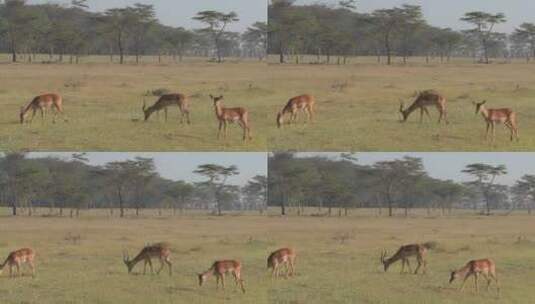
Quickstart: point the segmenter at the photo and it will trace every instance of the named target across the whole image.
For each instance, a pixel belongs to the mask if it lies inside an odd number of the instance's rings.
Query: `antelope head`
[[[213,100],[214,104],[214,105],[218,105],[218,103],[224,99],[223,95],[218,96],[214,96],[210,94],[210,98]]]
[[[455,270],[451,270],[450,275],[449,283],[451,284],[454,280],[458,278],[458,275],[456,271]]]
[[[281,112],[280,111],[277,115],[277,124],[278,128],[281,128],[283,125],[284,121],[283,117],[283,113]]]
[[[123,261],[126,266],[127,266],[128,272],[130,274],[132,270],[133,266],[133,263],[132,263],[127,251],[125,249],[123,252]]]
[[[143,103],[142,110],[144,113],[144,120],[147,121],[150,116],[150,112],[148,110],[146,106],[146,104],[145,95],[143,98]]]
[[[386,272],[388,269],[390,265],[387,258],[387,252],[388,251],[384,250],[383,251],[381,254],[380,260],[381,262],[384,266],[384,271]]]
[[[408,117],[408,113],[405,111],[405,107],[404,103],[400,98],[399,102],[400,100],[400,105],[399,112],[402,116],[402,118],[401,122],[405,122],[406,121]]]
[[[24,124],[25,116],[26,118],[25,108],[23,107],[21,107],[19,115],[21,125],[22,124]]]
[[[203,273],[199,273],[197,274],[198,276],[198,280],[199,286],[201,286],[202,287],[204,283],[205,283],[207,279],[207,275]]]
[[[480,113],[482,111],[482,107],[487,101],[485,100],[479,103],[473,102],[472,102],[474,106],[475,104],[476,109],[475,113],[476,115]]]

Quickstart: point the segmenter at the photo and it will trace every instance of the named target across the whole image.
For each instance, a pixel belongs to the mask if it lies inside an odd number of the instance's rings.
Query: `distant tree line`
[[[507,173],[505,166],[494,166],[478,163],[468,165],[461,173],[473,178],[470,182],[462,183],[434,178],[427,173],[420,158],[406,157],[400,159],[381,161],[371,165],[360,165],[354,155],[344,154],[337,158],[328,158],[317,156],[307,157],[292,153],[273,153],[269,158],[268,174],[269,178],[268,197],[268,206],[279,207],[282,214],[286,214],[288,207],[303,215],[305,207],[317,208],[317,214],[330,215],[337,211],[339,215],[347,215],[353,208],[375,208],[379,211],[393,217],[395,210],[401,210],[406,217],[413,208],[423,209],[430,213],[434,210],[447,215],[454,209],[472,209],[478,213],[489,215],[496,209],[511,211],[516,210],[526,210],[530,214],[535,205],[535,175],[525,175],[512,187],[497,183],[497,178]]]
[[[89,12],[87,0],[73,0],[69,6],[52,3],[29,5],[26,0],[5,0],[0,6],[0,52],[9,53],[13,62],[20,61],[21,55],[25,61],[35,60],[37,54],[48,54],[49,61],[64,62],[67,55],[71,63],[77,63],[80,57],[87,55],[108,55],[113,62],[116,55],[120,64],[125,63],[125,56],[134,56],[137,63],[146,55],[159,56],[160,60],[162,55],[172,56],[173,60],[180,61],[185,56],[213,57],[220,63],[224,57],[257,57],[261,59],[266,55],[267,25],[263,22],[256,22],[243,33],[229,32],[228,25],[239,20],[238,16],[233,12],[227,14],[215,11],[202,11],[192,18],[205,24],[205,28],[195,29],[188,29],[163,25],[157,19],[153,5],[137,3],[131,6],[109,9],[103,12]]]
[[[266,209],[267,191],[267,177],[260,175],[253,178],[244,186],[228,185],[227,178],[240,173],[235,166],[226,167],[214,164],[201,164],[194,173],[205,178],[205,181],[195,183],[182,180],[175,181],[161,177],[156,170],[153,159],[140,157],[130,160],[110,162],[102,166],[90,165],[84,154],[75,154],[68,160],[50,157],[44,158],[29,158],[23,153],[10,153],[0,157],[0,206],[8,207],[13,215],[25,214],[29,216],[49,210],[46,214],[64,216],[68,212],[70,216],[78,216],[80,211],[92,209],[108,209],[111,216],[124,217],[128,211],[136,215],[141,215],[145,209],[155,209],[162,213],[177,215],[188,209],[204,210],[220,215],[226,210],[255,210],[262,212]]]
[[[335,56],[338,64],[346,63],[349,56],[376,56],[378,62],[382,62],[384,57],[387,64],[391,64],[394,56],[401,57],[404,63],[412,56],[425,57],[427,62],[439,58],[440,62],[449,61],[452,56],[471,57],[477,62],[489,63],[491,58],[503,58],[522,57],[529,61],[535,58],[535,23],[524,23],[510,35],[495,32],[495,25],[506,22],[506,17],[503,13],[491,14],[479,11],[468,12],[459,19],[471,25],[472,29],[464,31],[456,31],[449,28],[440,28],[429,24],[425,19],[420,6],[407,4],[397,7],[376,10],[370,13],[358,13],[355,0],[341,1],[335,6],[318,3],[307,5],[295,5],[296,0],[271,0],[268,11],[268,53],[278,55],[280,64],[292,60],[296,63],[300,62],[302,55],[315,55],[317,63],[333,63]]]

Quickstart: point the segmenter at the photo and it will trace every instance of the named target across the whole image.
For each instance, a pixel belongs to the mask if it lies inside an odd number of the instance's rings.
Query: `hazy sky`
[[[192,173],[200,164],[213,163],[226,166],[236,165],[240,171],[240,175],[230,178],[229,182],[233,184],[244,185],[253,177],[257,175],[267,175],[267,161],[265,153],[203,153],[199,152],[191,153],[96,153],[88,153],[87,155],[92,165],[103,165],[112,161],[122,161],[126,159],[132,159],[137,156],[154,158],[155,162],[156,168],[160,175],[168,179],[177,180],[202,181],[203,179],[197,175]],[[29,156],[34,158],[52,156],[70,160],[71,153],[30,153]]]
[[[481,153],[476,153],[357,153],[358,163],[364,165],[370,165],[378,161],[398,159],[405,156],[418,157],[423,159],[424,165],[430,176],[443,179],[449,179],[457,181],[466,181],[471,180],[471,177],[461,172],[467,164],[476,163],[484,163],[492,165],[506,165],[508,172],[507,176],[500,176],[497,180],[498,183],[512,185],[521,177],[526,174],[535,174],[535,153]],[[318,155],[324,155],[330,157],[338,157],[339,153],[303,153],[307,156],[311,154]]]
[[[390,8],[394,6],[400,6],[405,3],[410,4],[414,4],[422,6],[425,18],[431,25],[443,27],[450,27],[454,29],[467,29],[466,23],[458,20],[468,11],[485,11],[491,13],[504,12],[506,15],[508,22],[497,27],[497,30],[503,32],[511,32],[519,25],[524,22],[535,22],[535,0],[357,0],[357,11],[362,12],[370,12],[376,9],[385,8]],[[333,4],[337,4],[340,0],[298,0],[298,4],[322,3]]]
[[[203,25],[191,19],[198,12],[204,10],[217,10],[227,13],[233,10],[239,15],[240,21],[232,25],[229,30],[242,32],[249,26],[255,22],[267,20],[267,0],[89,0],[90,11],[102,11],[109,8],[122,7],[136,3],[153,4],[157,13],[158,17],[163,24],[171,26],[182,26],[188,28],[198,28]],[[31,4],[42,3],[70,3],[70,0],[28,0]]]

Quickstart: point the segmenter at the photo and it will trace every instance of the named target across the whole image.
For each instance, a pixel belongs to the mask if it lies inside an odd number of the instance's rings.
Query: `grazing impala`
[[[433,90],[426,90],[418,93],[416,100],[406,110],[402,101],[401,103],[399,112],[402,114],[403,118],[402,122],[405,122],[407,120],[411,113],[419,109],[420,111],[420,123],[423,123],[423,118],[424,112],[430,117],[428,112],[427,107],[431,106],[435,106],[438,110],[440,115],[438,122],[439,124],[444,119],[447,125],[449,123],[447,117],[447,112],[446,99],[444,96]]]
[[[165,243],[158,243],[146,246],[141,250],[137,256],[132,259],[129,258],[128,252],[125,251],[123,254],[123,260],[128,269],[128,273],[130,273],[136,264],[144,260],[144,269],[143,274],[146,274],[147,263],[150,267],[151,273],[153,273],[153,268],[151,258],[158,258],[160,262],[160,267],[156,274],[159,274],[164,267],[164,263],[168,266],[169,270],[169,275],[172,276],[172,264],[170,260],[170,256],[171,252],[169,244]]]
[[[486,101],[478,103],[474,102],[473,103],[476,107],[476,115],[480,113],[485,120],[487,126],[486,131],[486,138],[488,141],[489,129],[492,128],[492,140],[494,143],[495,135],[495,127],[496,123],[503,123],[510,131],[510,139],[512,142],[515,137],[519,141],[518,131],[518,127],[517,123],[516,114],[513,110],[509,108],[493,109],[488,109],[485,107]]]
[[[465,266],[457,270],[452,271],[449,282],[452,283],[455,279],[462,278],[463,282],[460,288],[461,292],[462,291],[468,278],[473,275],[474,276],[474,280],[476,292],[479,292],[478,279],[479,275],[483,275],[487,281],[487,291],[491,290],[490,289],[490,285],[492,280],[494,280],[496,284],[498,293],[499,294],[500,290],[496,273],[495,264],[492,260],[488,259],[481,259],[477,260],[472,260],[468,262]]]
[[[230,123],[236,122],[242,127],[243,131],[243,140],[246,141],[247,139],[252,140],[251,133],[248,118],[249,115],[246,109],[241,107],[235,108],[226,108],[222,106],[223,95],[216,97],[210,95],[210,97],[214,103],[215,113],[219,123],[218,138],[219,140],[222,129],[224,129],[224,136],[226,139],[227,133],[227,124]]]
[[[34,264],[35,252],[30,248],[24,248],[11,252],[6,259],[3,264],[0,264],[0,275],[7,264],[9,267],[9,273],[10,277],[14,277],[13,271],[13,267],[16,267],[17,275],[21,275],[20,267],[24,264],[26,264],[30,267],[33,277],[35,274],[35,269]]]
[[[219,289],[219,284],[220,280],[223,291],[225,288],[225,276],[227,273],[231,273],[235,280],[236,286],[239,285],[243,293],[245,293],[245,289],[241,277],[241,262],[234,260],[223,260],[214,262],[210,268],[203,273],[198,274],[199,286],[202,286],[207,280],[212,275],[216,277],[216,288]]]
[[[147,108],[145,102],[142,109],[145,117],[145,121],[147,121],[153,113],[159,111],[163,109],[165,114],[165,121],[167,121],[168,106],[178,106],[181,112],[181,123],[184,124],[184,118],[186,118],[187,124],[190,124],[190,120],[189,101],[188,97],[182,94],[165,94],[160,97],[153,105]]]
[[[277,118],[277,125],[280,129],[284,123],[284,116],[288,114],[290,115],[289,123],[296,122],[297,118],[298,111],[300,110],[306,113],[308,121],[313,121],[314,115],[315,98],[311,95],[305,94],[290,99],[282,110],[278,113]]]
[[[286,265],[286,278],[289,276],[293,276],[295,272],[295,261],[296,255],[295,251],[289,248],[282,248],[271,253],[267,260],[267,269],[272,268],[272,278],[275,277],[275,278],[280,276],[280,268],[282,265]]]
[[[401,273],[403,273],[405,268],[406,263],[408,267],[410,272],[412,272],[408,257],[416,256],[416,258],[418,265],[414,273],[417,274],[421,266],[423,266],[423,273],[425,273],[427,269],[427,262],[424,260],[428,250],[433,248],[434,244],[435,243],[429,242],[428,243],[418,244],[413,244],[401,246],[397,252],[392,256],[390,258],[386,258],[388,252],[384,251],[381,255],[381,262],[384,266],[385,273],[391,265],[401,259],[402,265]]]
[[[30,121],[31,123],[38,109],[41,114],[42,119],[44,122],[46,112],[54,107],[55,111],[53,121],[55,124],[56,117],[59,113],[63,114],[63,101],[61,96],[57,94],[53,93],[50,93],[37,96],[26,106],[21,108],[20,115],[20,123],[24,124],[26,118],[30,110],[32,111],[32,115]]]

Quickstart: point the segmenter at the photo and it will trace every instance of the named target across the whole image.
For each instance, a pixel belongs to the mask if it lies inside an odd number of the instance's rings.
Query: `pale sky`
[[[535,175],[535,153],[468,153],[463,152],[455,153],[448,152],[440,153],[436,153],[432,152],[428,153],[392,153],[371,152],[367,153],[357,153],[358,164],[365,165],[371,165],[378,161],[398,159],[402,158],[406,156],[422,158],[424,165],[430,176],[442,179],[449,179],[460,182],[473,180],[473,178],[461,172],[468,164],[475,163],[483,163],[495,166],[498,165],[506,165],[508,174],[497,178],[496,182],[501,184],[512,185],[521,177],[526,174]],[[327,157],[338,157],[341,153],[302,153],[303,156],[318,155],[323,155]]]
[[[253,177],[257,175],[267,175],[267,157],[266,153],[208,153],[199,152],[185,153],[123,153],[91,152],[86,155],[91,165],[103,165],[109,162],[116,161],[122,161],[128,159],[132,159],[138,156],[154,159],[157,170],[162,177],[174,180],[184,180],[192,182],[197,182],[205,180],[196,174],[191,173],[201,164],[213,163],[225,166],[237,165],[240,174],[229,179],[230,184],[244,185]],[[50,156],[68,160],[73,153],[30,153],[28,157],[33,158],[47,157]]]
[[[426,19],[431,25],[443,27],[449,27],[457,30],[469,28],[467,24],[459,20],[466,12],[473,11],[485,11],[491,13],[496,13],[501,12],[506,15],[508,22],[497,26],[497,31],[509,33],[511,32],[522,23],[527,22],[535,23],[535,0],[357,0],[357,12],[370,12],[376,9],[389,8],[406,4],[421,5]],[[324,4],[337,4],[340,0],[298,0],[296,4],[326,3]]]
[[[91,11],[100,12],[110,8],[121,7],[137,3],[150,4],[154,5],[157,15],[162,24],[173,26],[182,26],[188,28],[199,28],[204,26],[197,21],[190,19],[198,13],[197,12],[205,10],[215,10],[227,13],[233,11],[238,14],[240,21],[230,26],[228,30],[242,32],[255,22],[260,21],[266,22],[267,18],[267,0],[89,0],[88,2]],[[31,4],[54,3],[67,4],[71,2],[70,0],[30,0],[27,2]]]

